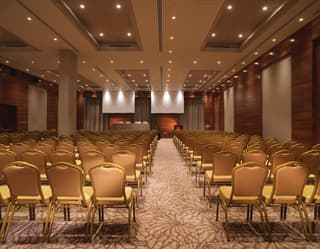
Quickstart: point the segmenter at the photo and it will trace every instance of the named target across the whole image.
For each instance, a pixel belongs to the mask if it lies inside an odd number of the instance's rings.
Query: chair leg
[[[51,211],[50,215],[49,219],[50,217],[49,223],[47,229],[47,241],[49,241],[52,230],[54,220],[56,211],[57,209],[57,205],[54,204]]]
[[[218,198],[216,208],[216,221],[220,220],[219,219],[219,206],[220,202]]]
[[[303,225],[304,233],[307,241],[308,239],[309,241],[309,229],[306,221],[306,217],[304,217],[303,205],[302,203],[298,203],[293,206],[297,209],[297,210],[299,214],[301,222],[301,224]]]
[[[133,207],[129,206],[128,209],[128,241],[130,244],[130,234],[131,230],[130,232],[131,228],[131,208]]]
[[[205,197],[206,181],[204,176],[203,190],[203,197]]]
[[[227,240],[228,241],[230,241],[229,229],[228,216],[227,211],[227,207],[225,203],[223,201],[222,203],[222,207],[224,211],[225,217],[225,221],[226,223],[224,227],[225,229]]]
[[[0,237],[3,242],[5,242],[11,225],[15,211],[17,208],[16,204],[10,202],[7,208],[6,214],[2,224],[0,233]]]

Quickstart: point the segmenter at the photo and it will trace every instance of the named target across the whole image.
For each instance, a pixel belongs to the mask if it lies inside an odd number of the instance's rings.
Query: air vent
[[[235,49],[236,47],[236,49],[240,48],[241,44],[239,43],[208,43],[207,46],[207,48],[230,48]]]
[[[118,48],[128,48],[137,47],[137,45],[135,44],[111,44],[107,45],[107,47]]]

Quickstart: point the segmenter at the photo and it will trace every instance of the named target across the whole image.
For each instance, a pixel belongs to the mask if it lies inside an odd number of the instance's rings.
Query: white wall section
[[[224,91],[224,128],[225,132],[234,132],[234,89],[235,88],[231,87]]]
[[[124,91],[120,90],[118,91],[114,91],[104,90],[103,93],[102,108],[102,112],[105,113],[134,113],[135,111],[135,93],[132,91]]]
[[[31,131],[39,130],[42,131],[47,129],[47,91],[44,89],[30,85],[29,84],[28,95],[28,130]]]
[[[151,113],[184,113],[184,95],[182,91],[163,91],[165,92],[159,91],[152,91],[151,94]]]

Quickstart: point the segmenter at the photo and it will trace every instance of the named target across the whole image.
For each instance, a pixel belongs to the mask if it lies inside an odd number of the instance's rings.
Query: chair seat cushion
[[[295,203],[296,199],[297,199],[296,196],[288,195],[274,195],[272,200],[271,201],[271,197],[273,186],[271,185],[265,185],[263,189],[263,196],[267,205],[272,203],[277,204],[291,204]]]
[[[314,193],[315,189],[315,185],[305,185],[303,192],[303,196],[305,199],[305,203],[308,205],[314,202],[315,203],[320,203],[320,195],[315,194]],[[313,195],[314,194],[314,197]]]
[[[231,204],[253,204],[257,202],[259,198],[257,197],[259,196],[236,196],[234,194],[230,203]],[[232,186],[221,186],[219,189],[219,198],[224,201],[228,203],[229,203],[231,196],[232,190]]]
[[[9,189],[7,185],[1,185],[0,188],[0,204],[4,206],[7,206],[9,202],[10,197],[10,193]]]
[[[98,205],[127,205],[132,201],[133,197],[133,192],[131,187],[125,187],[125,194],[127,202],[125,202],[125,200],[124,196],[118,197],[96,197],[96,201]]]
[[[127,175],[126,178],[126,182],[135,183],[141,176],[141,172],[140,170],[136,170],[135,176],[133,175]]]

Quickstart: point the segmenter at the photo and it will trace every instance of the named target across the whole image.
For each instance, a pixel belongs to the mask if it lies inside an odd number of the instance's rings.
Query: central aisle
[[[152,248],[202,248],[208,246],[214,241],[224,241],[225,237],[221,225],[214,222],[214,209],[210,209],[202,196],[202,188],[195,187],[194,177],[191,177],[186,167],[173,143],[172,139],[161,139],[158,144],[154,158],[151,178],[144,190],[145,198],[145,202],[140,203],[138,220],[139,226],[137,230],[137,241],[136,245],[139,245],[139,241],[144,242],[140,245]]]

